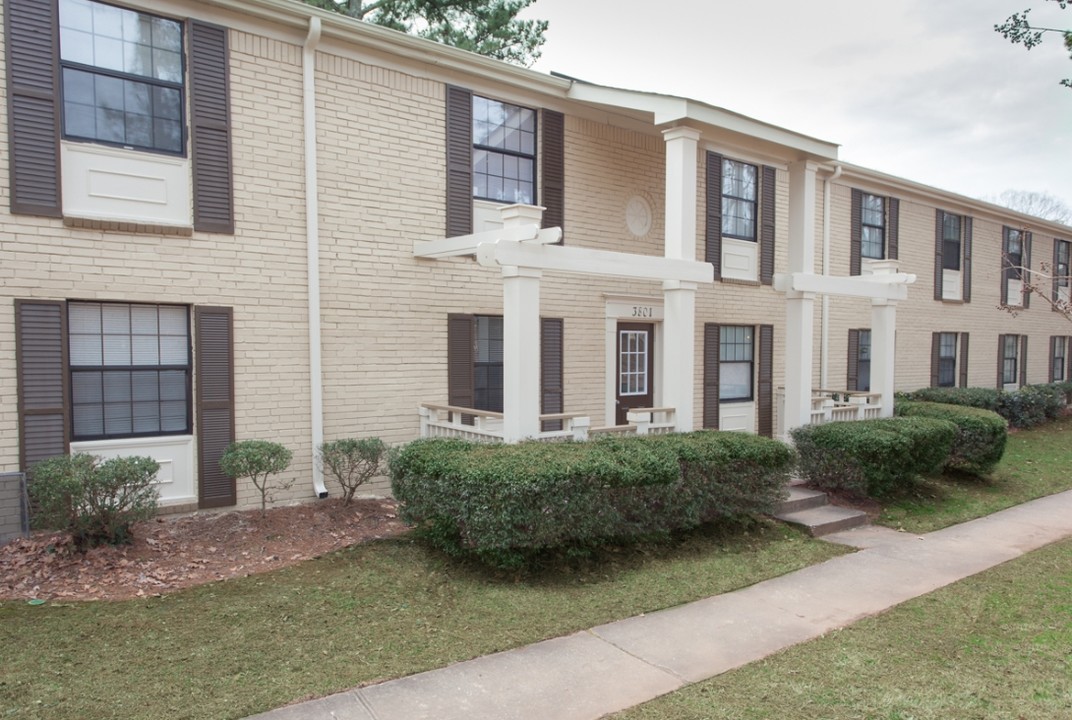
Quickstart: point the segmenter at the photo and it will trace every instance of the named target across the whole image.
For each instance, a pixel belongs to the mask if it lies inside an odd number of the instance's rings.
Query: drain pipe
[[[311,436],[313,456],[313,487],[318,499],[328,498],[328,492],[324,483],[323,471],[316,459],[316,454],[323,441],[323,397],[322,374],[319,259],[318,192],[316,138],[316,110],[315,65],[316,49],[321,38],[321,19],[313,16],[309,22],[309,29],[303,48],[303,103],[305,182],[305,200],[307,248],[308,321],[311,413]]]
[[[830,270],[830,254],[831,240],[830,233],[831,211],[831,183],[841,176],[843,168],[840,164],[835,164],[832,174],[823,179],[823,225],[822,248],[822,275],[828,275]],[[820,387],[825,390],[830,387],[828,381],[828,365],[830,318],[830,295],[823,294],[821,304],[820,374]]]

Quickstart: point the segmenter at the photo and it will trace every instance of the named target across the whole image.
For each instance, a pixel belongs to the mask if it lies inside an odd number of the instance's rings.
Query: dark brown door
[[[632,408],[653,407],[654,357],[654,324],[617,323],[617,366],[616,424],[622,425],[627,423],[626,413]]]

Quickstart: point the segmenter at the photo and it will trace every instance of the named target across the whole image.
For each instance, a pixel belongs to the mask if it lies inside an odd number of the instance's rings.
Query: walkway
[[[740,590],[662,611],[607,624],[568,636],[257,715],[258,720],[500,720],[518,719],[593,720],[746,664],[847,625],[1072,535],[1072,490],[1021,505],[980,519],[919,536],[871,526],[827,536],[827,540],[859,547],[860,551]]]

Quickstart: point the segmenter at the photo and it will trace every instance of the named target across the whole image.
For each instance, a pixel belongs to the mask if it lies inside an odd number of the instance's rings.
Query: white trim
[[[477,249],[477,259],[480,265],[487,267],[512,266],[575,273],[658,281],[673,280],[688,282],[713,283],[713,266],[709,263],[682,259],[658,257],[573,247],[533,245],[507,241],[500,241],[496,243],[483,243]]]

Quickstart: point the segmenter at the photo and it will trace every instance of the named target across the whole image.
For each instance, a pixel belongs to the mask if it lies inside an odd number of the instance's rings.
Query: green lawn
[[[832,557],[848,550],[808,539],[768,521],[742,527],[704,530],[689,535],[676,547],[652,546],[606,553],[582,566],[559,563],[536,577],[494,575],[477,567],[451,562],[406,538],[360,546],[280,571],[202,587],[156,599],[109,603],[0,604],[0,718],[238,718],[300,699],[414,673],[743,587]],[[889,506],[882,521],[920,532],[977,517],[1026,500],[1072,487],[1072,452],[1067,441],[1072,419],[1011,437],[1006,459],[990,481],[933,479]],[[799,686],[807,702],[853,703],[837,699],[845,686],[869,687],[851,676],[864,670],[906,678],[912,667],[887,666],[884,654],[875,659],[826,651],[813,665],[785,670],[787,683],[805,672],[822,678],[832,666],[847,670],[848,678],[826,686],[802,679]],[[1049,629],[1068,646],[1070,546],[1051,561],[1063,565],[1064,574],[1025,573],[1036,584],[1052,578],[1065,597],[1053,595]],[[822,704],[801,706],[819,710],[774,711],[789,717],[872,717],[858,714],[828,715]],[[1054,697],[1067,699],[1068,666],[1055,676]],[[930,599],[924,598],[909,607],[929,625]],[[1011,645],[1000,645],[991,663],[1011,663]],[[873,718],[916,718],[911,710],[898,709]],[[985,713],[973,715],[922,715],[917,717],[993,717]],[[960,625],[949,642],[969,637]],[[789,693],[765,689],[757,697]],[[699,714],[679,717],[737,717]],[[960,675],[953,666],[944,677]],[[1032,693],[1052,692],[1041,685]]]
[[[923,533],[990,514],[1026,501],[1072,488],[1072,416],[1032,430],[1015,432],[1009,436],[1004,458],[990,479],[980,479],[969,476],[929,478],[920,482],[914,491],[887,502],[878,523],[916,533]]]
[[[1072,717],[1072,541],[1064,541],[904,604],[884,614],[614,716],[615,720],[742,720],[815,718],[825,720],[1053,720]]]
[[[738,588],[812,564],[845,551],[767,521],[729,531],[708,530],[692,534],[676,549],[658,546],[607,554],[603,562],[572,569],[567,564],[530,579],[491,575],[479,568],[452,563],[405,538],[364,545],[280,571],[177,593],[163,598],[112,603],[0,604],[0,718],[233,718],[387,678],[398,677]]]

